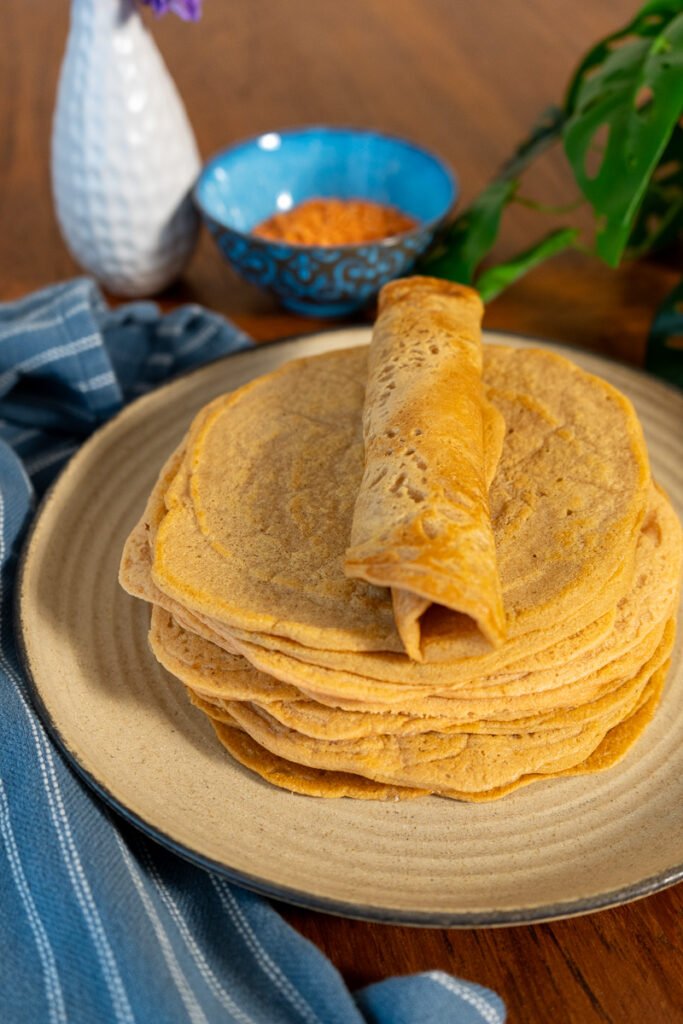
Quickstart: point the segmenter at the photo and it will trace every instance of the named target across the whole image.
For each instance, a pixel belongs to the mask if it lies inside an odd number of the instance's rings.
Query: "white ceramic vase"
[[[70,31],[59,83],[52,138],[52,182],[57,215],[65,241],[76,260],[112,293],[129,296],[149,295],[162,289],[182,271],[196,242],[199,221],[189,196],[200,167],[198,150],[182,101],[152,38],[143,23],[133,0],[73,0]]]

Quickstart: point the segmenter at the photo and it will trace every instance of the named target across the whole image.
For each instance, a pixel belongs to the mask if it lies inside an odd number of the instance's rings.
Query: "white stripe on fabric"
[[[101,965],[104,978],[111,998],[116,1019],[119,1024],[136,1024],[118,969],[114,955],[103,928],[70,828],[54,763],[54,756],[49,742],[37,724],[32,711],[23,693],[21,681],[6,657],[0,645],[0,668],[4,669],[14,686],[26,716],[37,753],[41,777],[46,794],[50,815],[70,881]],[[0,566],[4,562],[6,551],[4,531],[5,514],[4,495],[0,489]],[[0,572],[0,615],[3,607],[2,576]]]
[[[161,337],[177,337],[185,332],[187,325],[185,324],[179,324],[162,324],[158,329],[157,334]]]
[[[486,1024],[504,1024],[505,1019],[496,1008],[487,1002],[484,997],[473,991],[465,984],[440,971],[427,972],[426,977],[440,985],[460,998],[476,1009]]]
[[[33,356],[21,361],[0,375],[0,389],[18,372],[31,371],[63,358],[69,357],[100,346],[101,339],[99,334],[92,334],[81,339],[48,349],[42,351]]]
[[[186,342],[178,346],[177,354],[183,356],[187,355],[201,347],[212,335],[218,334],[219,325],[215,323],[210,323],[195,335]]]
[[[71,832],[63,801],[52,752],[45,737],[37,733],[31,710],[20,693],[31,728],[38,753],[42,779],[47,794],[50,812],[63,860],[67,868],[67,872],[99,960],[118,1024],[136,1024],[113,952],[105,932]],[[7,664],[2,657],[0,664],[7,669]]]
[[[60,289],[57,294],[52,294],[48,297],[44,297],[42,301],[35,303],[35,296],[29,296],[19,301],[16,307],[20,313],[22,323],[34,321],[36,317],[42,317],[63,300],[65,294],[64,290]],[[30,312],[26,313],[26,309],[30,307],[33,302],[33,307]],[[10,328],[16,332],[20,329],[16,327]]]
[[[29,475],[33,475],[60,460],[72,454],[77,449],[78,445],[73,443],[61,445],[58,449],[27,457],[24,461],[24,466]]]
[[[62,989],[57,970],[55,957],[46,931],[35,904],[21,863],[21,859],[11,823],[9,806],[4,785],[0,779],[0,825],[13,878],[26,912],[30,927],[33,934],[44,975],[50,1024],[68,1024]]]
[[[117,383],[116,378],[112,370],[109,370],[93,377],[86,381],[77,381],[74,385],[77,390],[83,393],[94,391],[105,387]]]
[[[68,310],[42,321],[36,321],[35,317],[47,313],[51,307],[62,301],[63,296],[56,296],[44,305],[22,318],[21,322],[13,325],[0,328],[0,341],[19,335],[23,335],[28,332],[33,333],[39,331],[51,331],[66,319],[89,308],[89,302],[85,300],[79,302]]]
[[[174,953],[171,942],[155,909],[149,895],[146,891],[138,869],[117,830],[113,828],[114,836],[122,854],[125,863],[154,931],[163,956],[192,1024],[209,1024],[207,1019]]]
[[[43,302],[34,308],[30,314],[24,314],[22,311],[22,323],[31,322],[38,316],[43,316],[48,313],[56,306],[64,302],[65,298],[72,289],[68,285],[56,294],[53,294]],[[88,299],[80,299],[75,306],[72,307],[64,313],[59,313],[55,319],[65,318],[88,308],[89,304]],[[76,294],[82,293],[83,288],[76,288]]]
[[[90,304],[88,300],[83,300],[72,307],[66,311],[63,315],[65,319],[73,316],[80,312],[84,311],[90,308]]]
[[[242,1010],[221,984],[198,946],[183,917],[176,902],[171,895],[159,874],[149,854],[145,851],[144,855],[146,864],[155,885],[165,905],[179,930],[181,936],[201,975],[216,1000],[241,1024],[257,1024],[249,1014]]]
[[[27,429],[11,437],[6,438],[7,443],[14,447],[23,443],[28,440],[40,435],[41,431],[37,429]]]
[[[49,320],[40,321],[30,324],[21,323],[11,327],[6,327],[0,330],[0,342],[20,335],[23,337],[25,334],[37,332],[47,332],[56,328],[62,321],[61,317],[56,317]]]
[[[210,874],[211,880],[223,904],[263,971],[290,1004],[308,1024],[322,1024],[321,1020],[299,992],[282,971],[279,966],[270,956],[261,943],[226,882]]]

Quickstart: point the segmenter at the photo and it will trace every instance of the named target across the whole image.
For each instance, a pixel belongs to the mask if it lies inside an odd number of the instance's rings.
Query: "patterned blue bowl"
[[[405,140],[370,131],[337,128],[311,127],[283,132],[271,132],[240,143],[219,153],[205,165],[194,190],[194,200],[225,259],[247,280],[274,293],[286,307],[297,312],[321,317],[346,315],[367,303],[385,282],[409,272],[419,255],[426,249],[457,198],[456,180],[446,165],[433,154]],[[416,218],[418,225],[412,230],[374,242],[339,246],[308,246],[269,241],[250,234],[253,228],[271,215],[313,197],[361,198],[393,206]]]

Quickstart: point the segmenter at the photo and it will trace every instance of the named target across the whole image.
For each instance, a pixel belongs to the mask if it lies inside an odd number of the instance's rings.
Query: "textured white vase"
[[[161,290],[181,272],[192,252],[197,237],[198,219],[189,195],[201,165],[196,144],[182,101],[157,49],[132,0],[73,0],[70,32],[59,83],[52,138],[52,182],[58,220],[67,245],[78,262],[113,293],[129,296],[147,295]]]

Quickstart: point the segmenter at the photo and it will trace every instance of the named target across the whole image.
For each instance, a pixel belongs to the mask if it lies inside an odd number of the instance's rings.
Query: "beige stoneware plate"
[[[619,767],[601,775],[536,784],[491,804],[463,804],[437,798],[395,803],[314,799],[273,788],[231,761],[215,738],[206,717],[188,703],[181,686],[159,667],[147,648],[148,607],[125,594],[117,584],[117,568],[124,539],[140,513],[161,463],[183,434],[194,412],[210,399],[294,358],[369,341],[368,329],[341,330],[251,350],[202,368],[137,401],[101,430],[73,458],[42,507],[26,549],[19,591],[18,627],[38,709],[71,763],[108,803],[160,842],[248,887],[298,904],[351,916],[425,925],[473,926],[535,921],[583,913],[646,895],[683,878],[683,675],[679,639],[663,703],[647,732]],[[644,425],[655,475],[683,512],[683,395],[635,371],[577,351],[569,353],[580,365],[605,377],[632,398]],[[486,340],[519,345],[531,341],[489,333]]]

